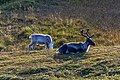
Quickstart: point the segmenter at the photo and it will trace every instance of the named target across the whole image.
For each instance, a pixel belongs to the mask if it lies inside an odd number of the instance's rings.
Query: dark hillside
[[[95,33],[95,42],[99,45],[109,46],[114,45],[119,45],[120,41],[119,20],[119,5],[120,1],[118,0],[1,0],[0,3],[1,14],[0,17],[0,50],[1,50],[5,49],[6,51],[17,50],[26,49],[30,41],[28,38],[30,34],[35,33],[37,33],[50,34],[53,38],[55,44],[55,48],[66,42],[74,42],[83,41],[83,37],[79,35],[80,30],[88,28],[91,29],[91,33]]]
[[[77,18],[81,18],[88,22],[89,23],[93,25],[96,25],[102,27],[115,27],[119,28],[120,24],[119,25],[120,19],[120,1],[118,0],[8,0],[4,0],[0,2],[1,6],[1,9],[6,12],[4,13],[10,14],[11,10],[14,13],[29,14],[29,12],[32,12],[42,16],[44,15],[45,16],[52,14],[60,15],[62,17]]]

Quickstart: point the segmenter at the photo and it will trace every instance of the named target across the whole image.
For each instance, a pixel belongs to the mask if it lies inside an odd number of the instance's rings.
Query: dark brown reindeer
[[[94,46],[95,46],[95,44],[92,40],[91,38],[95,35],[91,35],[91,37],[88,33],[89,29],[87,29],[86,32],[83,30],[81,30],[81,35],[86,38],[86,41],[84,43],[78,42],[76,42],[72,43],[74,42],[70,43],[66,43],[59,47],[56,51],[57,52],[63,54],[72,54],[79,53],[88,52],[89,49],[91,45]]]

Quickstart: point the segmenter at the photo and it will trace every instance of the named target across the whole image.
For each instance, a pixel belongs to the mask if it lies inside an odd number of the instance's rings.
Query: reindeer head
[[[89,32],[89,29],[85,30],[87,31],[81,30],[81,35],[85,37],[86,39],[86,43],[89,45],[95,46],[95,44],[92,40],[91,38],[95,35],[94,34],[90,36],[88,32]]]

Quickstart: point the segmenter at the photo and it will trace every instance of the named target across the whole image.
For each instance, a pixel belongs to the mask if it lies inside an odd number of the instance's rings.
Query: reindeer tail
[[[29,37],[31,40],[31,35]]]

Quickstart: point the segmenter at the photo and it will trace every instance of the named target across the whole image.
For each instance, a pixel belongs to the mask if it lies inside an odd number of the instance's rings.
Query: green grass
[[[10,22],[3,24],[2,22],[2,27],[0,27],[1,30],[0,33],[1,42],[0,40],[1,45],[0,60],[0,79],[3,80],[11,80],[15,79],[20,80],[36,79],[41,80],[39,79],[48,80],[90,80],[103,79],[107,80],[110,79],[114,79],[118,80],[120,77],[120,55],[119,57],[120,50],[120,46],[113,46],[119,44],[119,32],[116,30],[111,30],[113,29],[107,30],[101,29],[97,27],[93,27],[88,25],[88,24],[81,21],[77,19],[72,19],[72,23],[70,19],[63,19],[59,21],[59,19],[55,20],[55,16],[52,18],[41,18],[34,16],[36,15],[32,15],[25,18],[25,19],[22,17],[18,18],[18,17],[15,19],[29,20],[33,20],[33,23],[22,22],[16,21],[15,22],[12,18]],[[61,55],[54,52],[55,50],[51,51],[51,54],[47,54],[47,51],[44,50],[44,47],[42,47],[42,50],[38,50],[30,51],[31,52],[26,51],[28,45],[30,41],[28,37],[29,37],[30,34],[37,33],[49,34],[52,36],[54,43],[54,48],[56,49],[61,45],[68,42],[80,42],[84,41],[84,39],[79,33],[81,29],[87,29],[89,28],[90,29],[90,33],[94,33],[96,35],[93,39],[97,45],[96,47],[92,47],[88,53],[77,54],[73,55]],[[8,24],[10,23],[12,24],[11,28]],[[39,49],[39,46],[36,46],[36,49]]]
[[[62,55],[58,54],[53,51],[49,54],[47,54],[45,50],[31,51],[29,52],[25,51],[7,52],[1,52],[0,57],[0,79],[19,79],[17,80],[25,79],[23,80],[32,79],[36,79],[59,80],[71,80],[69,79],[76,80],[92,80],[101,79],[108,80],[108,79],[112,80],[116,79],[117,80],[120,78],[120,54],[120,46],[111,46],[105,47],[107,46],[102,46],[100,47],[92,47],[88,53],[84,53],[86,54],[83,56],[80,55],[82,54],[68,55]]]
[[[119,28],[109,27],[101,26],[103,27],[97,27],[93,26],[96,22],[97,20],[101,25],[102,23],[98,21],[101,20],[104,22],[103,18],[96,20],[97,17],[86,13],[82,16],[88,16],[86,22],[83,19],[79,18],[78,11],[74,12],[75,13],[77,14],[77,18],[70,17],[68,16],[72,16],[73,12],[70,12],[66,7],[65,9],[65,13],[63,15],[58,13],[52,14],[46,13],[50,15],[44,16],[40,16],[45,13],[43,12],[44,13],[39,12],[39,10],[47,10],[46,9],[45,5],[50,5],[55,7],[55,9],[61,8],[60,6],[64,4],[68,5],[69,4],[65,1],[59,4],[57,0],[52,0],[48,3],[47,0],[38,1],[38,2],[34,0],[13,0],[9,3],[1,4],[0,7],[4,12],[1,12],[0,19],[0,80],[35,80],[87,80],[119,80],[120,76],[120,45],[119,47],[120,41],[120,33]],[[88,53],[77,54],[73,55],[61,55],[54,52],[55,50],[51,51],[51,54],[47,54],[47,51],[44,50],[44,47],[41,47],[41,50],[39,50],[40,46],[36,46],[36,50],[30,52],[26,51],[27,47],[30,42],[29,36],[34,33],[38,33],[47,34],[51,35],[54,42],[54,49],[56,49],[61,45],[65,43],[72,42],[82,42],[84,41],[84,37],[83,37],[79,34],[81,29],[90,29],[90,34],[94,33],[96,37],[93,37],[93,41],[97,44],[96,47],[92,47]],[[78,9],[78,5],[85,7],[85,11],[90,10],[87,7],[92,7],[92,4],[98,3],[93,1],[93,3],[89,0],[73,0],[75,1],[69,0],[70,2],[69,6],[68,7],[72,6],[72,9],[77,7]],[[103,2],[100,1],[99,4],[106,6]],[[96,12],[96,14],[100,15],[102,13]],[[62,16],[66,14],[68,15],[64,18]],[[90,25],[89,22],[89,18],[92,23]],[[12,8],[13,12],[10,13],[10,12]],[[26,11],[24,10],[29,9],[31,10]],[[37,14],[36,10],[38,10],[38,12]],[[110,21],[109,23],[113,24]],[[70,7],[70,11],[72,11],[71,9]],[[69,15],[66,13],[70,13]],[[84,14],[84,11],[80,11],[83,12]],[[114,46],[117,45],[119,46]]]
[[[47,18],[40,18],[36,15],[34,14],[33,16],[31,13],[31,15],[25,18],[21,17],[17,17],[14,19],[15,18],[10,19],[10,22],[5,23],[1,20],[2,21],[1,25],[3,26],[1,28],[0,26],[1,32],[0,37],[1,39],[0,44],[2,44],[1,47],[1,51],[13,51],[26,50],[28,45],[30,42],[29,36],[32,34],[36,33],[39,34],[39,33],[46,34],[50,34],[53,39],[54,44],[54,48],[58,48],[61,45],[68,42],[82,42],[84,41],[84,37],[80,35],[80,30],[85,29],[90,29],[90,34],[95,34],[95,37],[93,37],[93,41],[98,45],[96,46],[105,46],[118,45],[120,43],[119,38],[120,40],[120,35],[119,30],[115,29],[114,30],[110,29],[109,30],[105,30],[102,28],[90,26],[86,23],[82,21],[79,19],[64,19],[58,20],[60,19],[55,17],[57,16],[53,16],[51,14],[51,16]],[[51,17],[52,16],[52,19]],[[2,46],[3,45],[5,46]]]
[[[79,17],[75,18],[71,17],[68,17],[73,15],[68,15],[65,17],[63,17],[64,13],[63,15],[56,12],[56,14],[54,14],[52,13],[46,16],[39,16],[42,15],[42,12],[36,12],[37,9],[40,10],[45,8],[41,8],[44,7],[46,3],[46,5],[57,6],[57,3],[59,9],[59,5],[64,4],[65,4],[69,6],[71,7],[72,3],[75,4],[73,7],[76,9],[76,8],[79,4],[84,4],[89,7],[92,3],[92,1],[88,0],[73,0],[75,1],[70,0],[70,4],[68,5],[68,4],[67,0],[63,1],[60,3],[58,5],[59,0],[48,0],[50,2],[47,2],[47,0],[40,1],[34,0],[10,0],[10,2],[5,4],[0,4],[1,8],[6,10],[5,11],[5,13],[1,11],[0,20],[0,51],[13,51],[26,50],[27,46],[30,42],[29,36],[34,33],[37,33],[48,34],[52,36],[54,43],[54,47],[57,48],[64,43],[71,42],[83,42],[84,40],[84,38],[79,34],[81,29],[85,29],[89,28],[91,34],[94,33],[95,35],[94,39],[93,37],[94,42],[96,42],[97,46],[109,46],[116,45],[120,44],[120,33],[119,28],[107,27],[106,26],[98,27],[92,26],[92,24],[89,24],[89,22],[90,21],[86,22],[82,19]],[[13,9],[13,12],[9,13],[8,14],[9,10],[8,11],[5,9],[6,8],[8,9],[7,6]],[[102,0],[103,1],[98,1],[99,5],[105,2],[106,4],[107,0],[106,2]],[[93,3],[96,4],[98,2],[93,0]],[[25,11],[24,9],[27,8],[31,10]],[[36,11],[30,11],[34,9]],[[88,15],[89,17],[89,14],[85,14],[86,16]],[[5,8],[3,8],[2,7],[2,6],[5,7]],[[16,11],[17,9],[18,11],[18,12]],[[67,11],[68,10],[64,11],[67,12]],[[95,21],[100,21],[98,20],[97,20]],[[37,5],[39,4],[40,6]],[[80,6],[79,8],[81,9]],[[20,10],[23,9],[22,11]],[[92,19],[91,17],[89,18]],[[4,2],[3,0],[2,2]],[[41,3],[45,3],[43,4]],[[42,4],[42,6],[40,5]],[[76,5],[76,7],[74,6]],[[83,7],[85,7],[84,5]],[[7,4],[9,5],[6,5]],[[89,5],[86,5],[87,4]],[[11,9],[10,10],[11,12]],[[44,15],[44,12],[43,13]],[[90,20],[91,21],[93,20]]]

